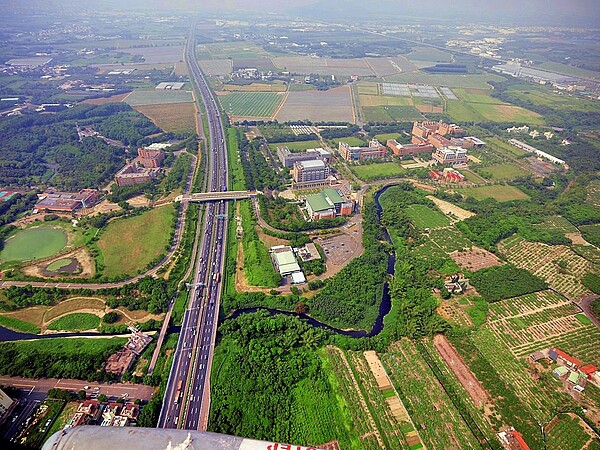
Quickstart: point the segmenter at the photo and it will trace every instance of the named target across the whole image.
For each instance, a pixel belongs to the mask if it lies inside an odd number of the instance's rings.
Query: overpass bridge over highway
[[[194,193],[187,195],[179,195],[174,199],[177,203],[185,200],[189,202],[210,202],[224,200],[234,200],[247,199],[257,195],[260,192],[256,191],[221,191],[217,192],[212,192]]]

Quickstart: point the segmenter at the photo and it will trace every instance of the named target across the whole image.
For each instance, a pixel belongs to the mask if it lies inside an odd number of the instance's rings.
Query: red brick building
[[[359,161],[369,159],[385,158],[387,155],[387,148],[380,143],[377,139],[372,139],[369,143],[368,147],[352,147],[348,144],[344,142],[339,142],[338,150],[341,156],[348,161]]]
[[[397,156],[415,155],[421,153],[431,153],[434,148],[432,145],[425,143],[414,144],[410,144],[404,145],[399,143],[393,139],[389,139],[386,144],[389,149]]]
[[[163,150],[152,149],[144,148],[138,148],[138,161],[146,168],[156,168],[161,167],[163,162],[165,158],[165,154]]]

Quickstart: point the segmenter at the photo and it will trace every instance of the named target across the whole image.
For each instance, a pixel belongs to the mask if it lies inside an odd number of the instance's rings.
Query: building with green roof
[[[338,190],[331,188],[326,188],[318,194],[308,195],[306,197],[306,207],[310,217],[314,220],[337,217],[339,215],[343,216],[352,214],[353,210],[353,202],[344,199]]]

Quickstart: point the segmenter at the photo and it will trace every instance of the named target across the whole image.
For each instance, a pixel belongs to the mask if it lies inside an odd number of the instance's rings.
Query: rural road
[[[28,390],[33,390],[33,392],[45,393],[54,388],[66,389],[76,392],[89,385],[88,394],[95,392],[106,395],[110,398],[117,398],[127,393],[129,399],[151,400],[150,399],[155,388],[145,385],[125,384],[117,383],[111,384],[99,382],[90,382],[72,379],[31,379],[18,377],[0,376],[0,385],[10,386],[21,389]],[[97,387],[99,387],[98,391],[93,390]]]

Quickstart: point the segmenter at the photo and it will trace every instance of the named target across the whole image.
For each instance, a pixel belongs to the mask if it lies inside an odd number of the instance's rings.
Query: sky
[[[551,22],[556,25],[575,25],[584,21],[585,25],[600,28],[600,0],[0,0],[6,4],[15,3],[56,3],[80,8],[101,9],[190,10],[197,12],[236,14],[242,18],[249,13],[277,12],[286,15],[320,18],[331,21],[336,19],[361,18],[375,19],[379,17],[391,18],[396,17],[401,21],[402,17],[432,18],[437,20],[462,18],[475,22],[479,20],[487,22],[498,21],[509,23],[537,25]]]

